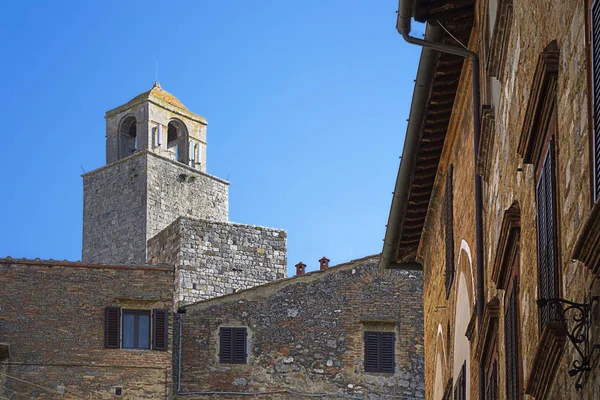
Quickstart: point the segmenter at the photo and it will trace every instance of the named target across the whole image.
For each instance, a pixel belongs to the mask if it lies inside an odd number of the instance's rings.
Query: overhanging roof
[[[439,53],[432,72],[430,88],[423,113],[415,115],[411,112],[408,125],[403,156],[400,170],[405,169],[405,174],[399,173],[384,245],[384,255],[386,246],[392,246],[394,250],[393,260],[382,260],[382,266],[389,268],[384,262],[399,263],[415,262],[417,254],[445,139],[453,108],[459,81],[464,61],[463,57],[445,53]],[[453,46],[460,46],[457,40],[464,44],[468,43],[473,24],[473,1],[438,1],[416,0],[413,4],[413,14],[420,20],[438,19],[429,22],[438,26],[437,21],[442,22],[443,29],[451,33],[443,32],[438,42]],[[418,144],[412,154],[407,154],[407,144],[411,139],[408,134],[415,134],[415,125]],[[416,81],[411,109],[418,107],[418,103],[424,100],[417,94],[423,90]],[[400,213],[399,226],[391,226],[393,212]],[[396,203],[396,198],[407,199]],[[446,14],[441,15],[441,10],[447,10]],[[394,201],[399,209],[394,210]],[[420,62],[419,70],[424,67]],[[402,175],[408,179],[400,179]]]

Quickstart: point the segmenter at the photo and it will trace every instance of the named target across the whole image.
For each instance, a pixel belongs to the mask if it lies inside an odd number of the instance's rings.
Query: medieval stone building
[[[228,222],[228,183],[206,173],[206,120],[190,111],[156,83],[152,89],[106,113],[106,166],[84,174],[83,258],[81,262],[0,258],[0,396],[11,399],[32,398],[155,399],[213,397],[235,399],[245,395],[276,399],[313,397],[386,398],[424,398],[422,300],[422,276],[420,271],[380,271],[377,256],[330,268],[326,259],[321,260],[321,271],[304,274],[304,264],[299,264],[298,276],[286,279],[286,234],[284,230]]]
[[[405,141],[381,262],[383,269],[419,264],[423,267],[424,290],[426,398],[436,399],[600,399],[600,372],[598,368],[600,324],[598,311],[600,251],[600,122],[600,68],[600,2],[588,0],[539,0],[524,2],[509,0],[458,1],[400,0],[397,29],[407,42],[423,46]],[[425,39],[411,36],[411,18],[427,24]]]

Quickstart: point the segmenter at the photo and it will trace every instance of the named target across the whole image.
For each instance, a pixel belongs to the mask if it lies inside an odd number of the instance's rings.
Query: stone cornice
[[[482,319],[481,332],[478,336],[477,341],[477,345],[475,355],[480,362],[490,346],[489,345],[493,339],[498,328],[498,324],[500,313],[500,304],[499,300],[495,295],[485,306]]]
[[[582,262],[596,274],[600,271],[600,201],[597,201],[594,206],[580,233],[571,256],[571,258]]]
[[[559,322],[549,322],[545,327],[540,339],[540,342],[536,351],[531,369],[526,385],[525,393],[539,399],[547,398],[545,397],[554,379],[559,363],[564,351],[565,339],[564,331]]]
[[[484,180],[487,180],[491,166],[491,158],[493,151],[495,124],[495,111],[489,105],[485,105],[482,107],[481,118],[481,137],[478,154],[477,165],[477,172],[481,175]]]
[[[506,56],[508,45],[508,40],[510,36],[510,29],[512,24],[513,6],[513,0],[499,0],[497,7],[497,14],[492,34],[491,45],[489,59],[488,69],[490,76],[495,77],[502,81],[504,74],[504,67],[506,63]]]
[[[525,117],[518,147],[518,152],[523,158],[524,163],[537,165],[542,153],[542,148],[545,141],[552,112],[556,103],[557,91],[557,78],[559,66],[559,52],[556,40],[554,40],[546,47],[539,57],[534,76],[529,99],[525,113]]]
[[[520,210],[519,203],[516,201],[505,211],[502,223],[501,230],[496,251],[496,255],[492,270],[491,278],[496,284],[498,289],[506,289],[510,269],[512,266],[512,261],[515,255],[518,250],[520,234]]]

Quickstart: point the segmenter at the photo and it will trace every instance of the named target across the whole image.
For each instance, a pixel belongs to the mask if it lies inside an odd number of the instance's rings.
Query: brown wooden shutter
[[[225,328],[220,328],[220,363],[228,363],[245,364],[247,359],[246,341],[247,341],[247,328],[232,328],[229,327]]]
[[[466,362],[463,364],[456,383],[454,390],[454,400],[466,400]]]
[[[506,302],[505,321],[505,340],[506,362],[506,396],[507,400],[515,400],[519,399],[518,379],[518,349],[517,312],[518,304],[516,279],[514,279]]]
[[[153,310],[153,338],[152,345],[154,350],[168,350],[168,325],[169,317],[168,310],[161,309]]]
[[[245,328],[233,328],[233,363],[246,363],[246,340],[247,332]]]
[[[591,9],[591,21],[592,57],[593,111],[594,133],[593,139],[594,169],[594,186],[595,200],[600,199],[600,1],[594,0]]]
[[[365,372],[377,372],[379,364],[378,347],[379,336],[377,332],[365,332],[364,337],[365,355],[364,360]]]
[[[491,367],[491,371],[489,371],[487,384],[486,389],[486,395],[485,400],[497,400],[497,365],[496,360],[494,360]],[[466,392],[466,387],[465,390]]]
[[[558,269],[556,245],[555,200],[555,194],[553,148],[553,141],[551,141],[546,154],[536,189],[537,226],[538,246],[538,276],[539,298],[543,299],[558,298]],[[549,306],[540,307],[540,331],[549,322],[557,319],[556,311],[552,310]]]
[[[453,165],[449,165],[446,177],[446,188],[444,204],[445,234],[445,248],[446,270],[445,282],[446,292],[446,298],[450,297],[449,296],[453,281],[454,275],[454,248],[453,225]]]
[[[394,353],[395,341],[395,337],[394,333],[390,332],[381,332],[379,340],[380,340],[379,355],[380,366],[379,369],[382,372],[388,372],[393,373],[395,369],[395,360]]]
[[[231,363],[233,360],[233,350],[231,345],[233,334],[233,328],[220,328],[220,363]]]
[[[120,326],[121,320],[121,309],[118,307],[105,307],[105,348],[120,348],[121,344]]]
[[[364,360],[365,372],[384,372],[393,373],[395,370],[395,334],[392,332],[372,332],[366,331],[364,334],[364,345],[365,355]]]

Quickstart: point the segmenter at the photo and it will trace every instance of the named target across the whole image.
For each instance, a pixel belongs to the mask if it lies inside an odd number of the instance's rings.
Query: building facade
[[[220,297],[201,301],[184,307],[185,313],[181,314],[181,351],[176,353],[181,370],[178,385],[182,394],[208,394],[214,392],[229,392],[233,400],[245,394],[269,394],[275,398],[304,398],[321,394],[320,398],[335,398],[341,396],[364,399],[424,399],[422,308],[422,276],[420,271],[385,271],[378,269],[379,256],[373,256],[332,267],[323,264],[321,270],[285,279]]]
[[[330,268],[326,259],[320,260],[320,271],[304,275],[303,263],[297,277],[286,279],[286,231],[228,222],[228,183],[206,173],[206,120],[190,111],[156,83],[152,89],[106,114],[106,166],[84,174],[84,217],[82,262],[0,258],[0,398],[23,398],[164,399],[203,396],[231,399],[249,395],[277,399],[349,397],[375,399],[424,398],[422,300],[422,279],[420,271],[380,271],[377,256]]]
[[[599,398],[600,390],[597,346],[600,342],[597,297],[600,293],[597,278],[600,257],[598,184],[600,177],[598,120],[598,100],[592,95],[600,92],[598,77],[600,3],[586,0],[513,2],[509,0],[431,2],[400,0],[397,29],[409,43],[423,45],[403,155],[391,209],[381,266],[388,269],[415,262],[423,266],[426,397],[433,399],[538,399]],[[411,37],[410,19],[428,23],[425,39]]]

